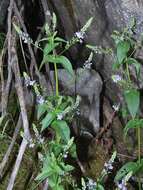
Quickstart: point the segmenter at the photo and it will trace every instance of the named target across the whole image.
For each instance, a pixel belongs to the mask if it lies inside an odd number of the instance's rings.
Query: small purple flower
[[[29,140],[29,148],[34,148],[35,144],[32,138]]]
[[[117,83],[121,81],[122,79],[123,78],[119,75],[113,75],[112,78],[113,82]]]
[[[86,61],[85,62],[83,66],[83,69],[91,69],[92,62],[89,62],[88,60]]]
[[[88,189],[91,190],[95,189],[97,185],[97,184],[94,180],[90,179],[89,178],[87,185]]]
[[[105,168],[106,172],[109,172],[113,170],[112,162],[107,162],[109,163],[105,162],[104,166],[104,170]]]
[[[33,42],[31,38],[30,38],[28,33],[25,33],[21,31],[19,34],[19,35],[24,42],[25,43],[32,43]]]
[[[24,81],[25,84],[28,88],[28,86],[32,86],[37,82],[35,80],[31,80],[30,77],[27,76]]]
[[[75,33],[75,37],[79,40],[80,43],[82,43],[85,35],[85,32],[83,32],[79,31]]]
[[[124,179],[122,179],[122,181],[117,183],[117,186],[119,190],[127,190],[126,183]]]
[[[43,104],[45,101],[43,97],[44,96],[38,95],[37,94],[36,101],[38,104]]]

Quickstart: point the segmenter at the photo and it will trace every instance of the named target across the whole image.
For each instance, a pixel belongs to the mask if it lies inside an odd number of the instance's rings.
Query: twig
[[[23,138],[22,142],[20,146],[19,152],[17,157],[16,162],[11,175],[10,178],[9,183],[7,189],[8,190],[12,190],[14,185],[15,180],[20,167],[21,162],[25,151],[28,143],[27,139]]]
[[[15,38],[14,38],[11,50],[11,54],[12,60],[11,59],[12,64],[12,68],[14,73],[15,79],[15,84],[18,97],[20,106],[22,119],[23,123],[24,133],[24,137],[20,146],[19,152],[11,175],[10,178],[8,185],[7,190],[12,190],[14,185],[15,180],[19,170],[21,162],[29,140],[31,139],[31,137],[29,129],[29,125],[27,113],[25,103],[24,94],[23,90],[22,85],[20,74],[19,66],[18,64],[18,60],[15,47],[16,43],[15,42]]]
[[[21,114],[18,119],[17,125],[16,125],[12,140],[11,141],[11,142],[5,155],[4,156],[4,157],[0,165],[0,176],[2,179],[3,173],[4,168],[7,163],[9,159],[9,157],[12,151],[17,137],[19,132],[22,125]]]
[[[16,85],[15,83],[16,88],[19,101],[20,105],[21,112],[23,123],[24,130],[24,134],[27,139],[28,139],[32,138],[30,137],[29,126],[28,118],[26,109],[26,105],[25,102],[23,89],[21,80],[19,67],[18,62],[18,60],[15,48],[13,46],[12,49],[13,61],[12,67],[15,77],[15,81]]]
[[[7,107],[9,94],[10,90],[10,88],[12,80],[12,76],[11,63],[11,22],[12,24],[11,19],[13,8],[13,6],[14,0],[10,0],[10,2],[8,10],[8,30],[7,34],[8,44],[8,77],[6,86],[4,90],[4,96],[2,98],[2,103],[3,101],[2,108],[3,114],[6,114]]]

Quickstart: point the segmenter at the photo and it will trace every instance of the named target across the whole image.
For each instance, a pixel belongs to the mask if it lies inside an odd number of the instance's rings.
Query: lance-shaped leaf
[[[52,128],[55,129],[56,133],[61,137],[61,139],[67,142],[69,141],[70,137],[70,130],[66,122],[61,120],[57,120],[52,123]]]
[[[130,43],[127,41],[122,41],[118,43],[117,48],[117,57],[119,64],[122,64],[124,59],[127,57],[127,54],[130,48]]]
[[[53,63],[60,64],[73,76],[74,76],[74,73],[71,62],[70,63],[69,59],[64,56],[57,56],[51,55],[47,55],[46,57],[45,55],[45,59],[44,57],[43,63],[49,62]]]
[[[139,91],[135,90],[136,89],[133,89],[129,90],[125,91],[125,92],[124,96],[125,94],[125,98],[127,105],[128,109],[132,117],[132,118],[136,118],[135,117],[138,111],[139,107],[140,99],[140,95]]]
[[[54,112],[49,112],[42,121],[41,124],[42,122],[42,127],[41,131],[45,130],[52,122],[55,118],[56,116]]]

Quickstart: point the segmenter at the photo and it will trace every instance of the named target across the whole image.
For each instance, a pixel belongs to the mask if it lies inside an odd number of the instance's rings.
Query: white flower
[[[29,36],[29,34],[27,33],[25,33],[21,31],[19,34],[19,35],[24,42],[25,43],[32,43],[33,41]]]
[[[29,148],[34,148],[35,144],[32,138],[29,140]]]
[[[83,68],[84,69],[91,69],[92,62],[89,62],[88,60],[84,63]]]
[[[34,143],[30,143],[32,144],[29,144],[29,148],[34,148],[35,144]]]
[[[117,183],[117,186],[119,190],[127,190],[126,183],[124,179],[122,179],[122,181]]]
[[[106,171],[107,172],[111,172],[109,171],[113,170],[113,167],[111,162],[107,162],[109,163],[105,162],[104,167]]]
[[[65,158],[66,159],[68,155],[68,152],[65,152],[63,156],[63,158]]]
[[[85,35],[85,32],[83,32],[79,31],[75,33],[75,37],[79,39],[80,43],[82,43]]]
[[[63,115],[62,114],[58,114],[57,116],[57,120],[62,120],[63,119]]]
[[[28,88],[28,86],[32,86],[37,82],[35,80],[31,80],[30,77],[27,76],[24,81],[25,84]]]
[[[117,83],[121,81],[122,79],[123,78],[119,75],[113,75],[112,78],[113,82]]]
[[[45,139],[40,136],[42,135],[39,135],[38,139],[38,143],[41,144],[43,144]]]
[[[30,86],[32,86],[37,82],[35,80],[31,80],[29,83]]]
[[[116,105],[113,105],[112,107],[116,112],[119,111],[120,105],[120,103]]]
[[[97,184],[96,182],[91,179],[90,178],[87,184],[88,189],[91,190],[95,189]]]
[[[38,95],[36,99],[36,100],[38,104],[43,104],[45,101],[43,97],[44,96]]]

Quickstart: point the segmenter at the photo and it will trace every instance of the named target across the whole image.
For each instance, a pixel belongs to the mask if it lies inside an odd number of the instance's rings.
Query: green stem
[[[140,128],[139,126],[137,130],[138,136],[138,159],[140,165],[141,162],[141,135]]]
[[[137,130],[138,146],[138,163],[140,166],[141,160],[141,134],[140,127],[138,127]],[[141,181],[139,176],[138,179],[139,190],[141,190]]]
[[[129,69],[127,61],[126,62],[126,71],[129,82],[131,82]]]
[[[56,89],[56,96],[59,96],[59,89],[58,76],[58,72],[56,63],[54,63],[55,75]]]

